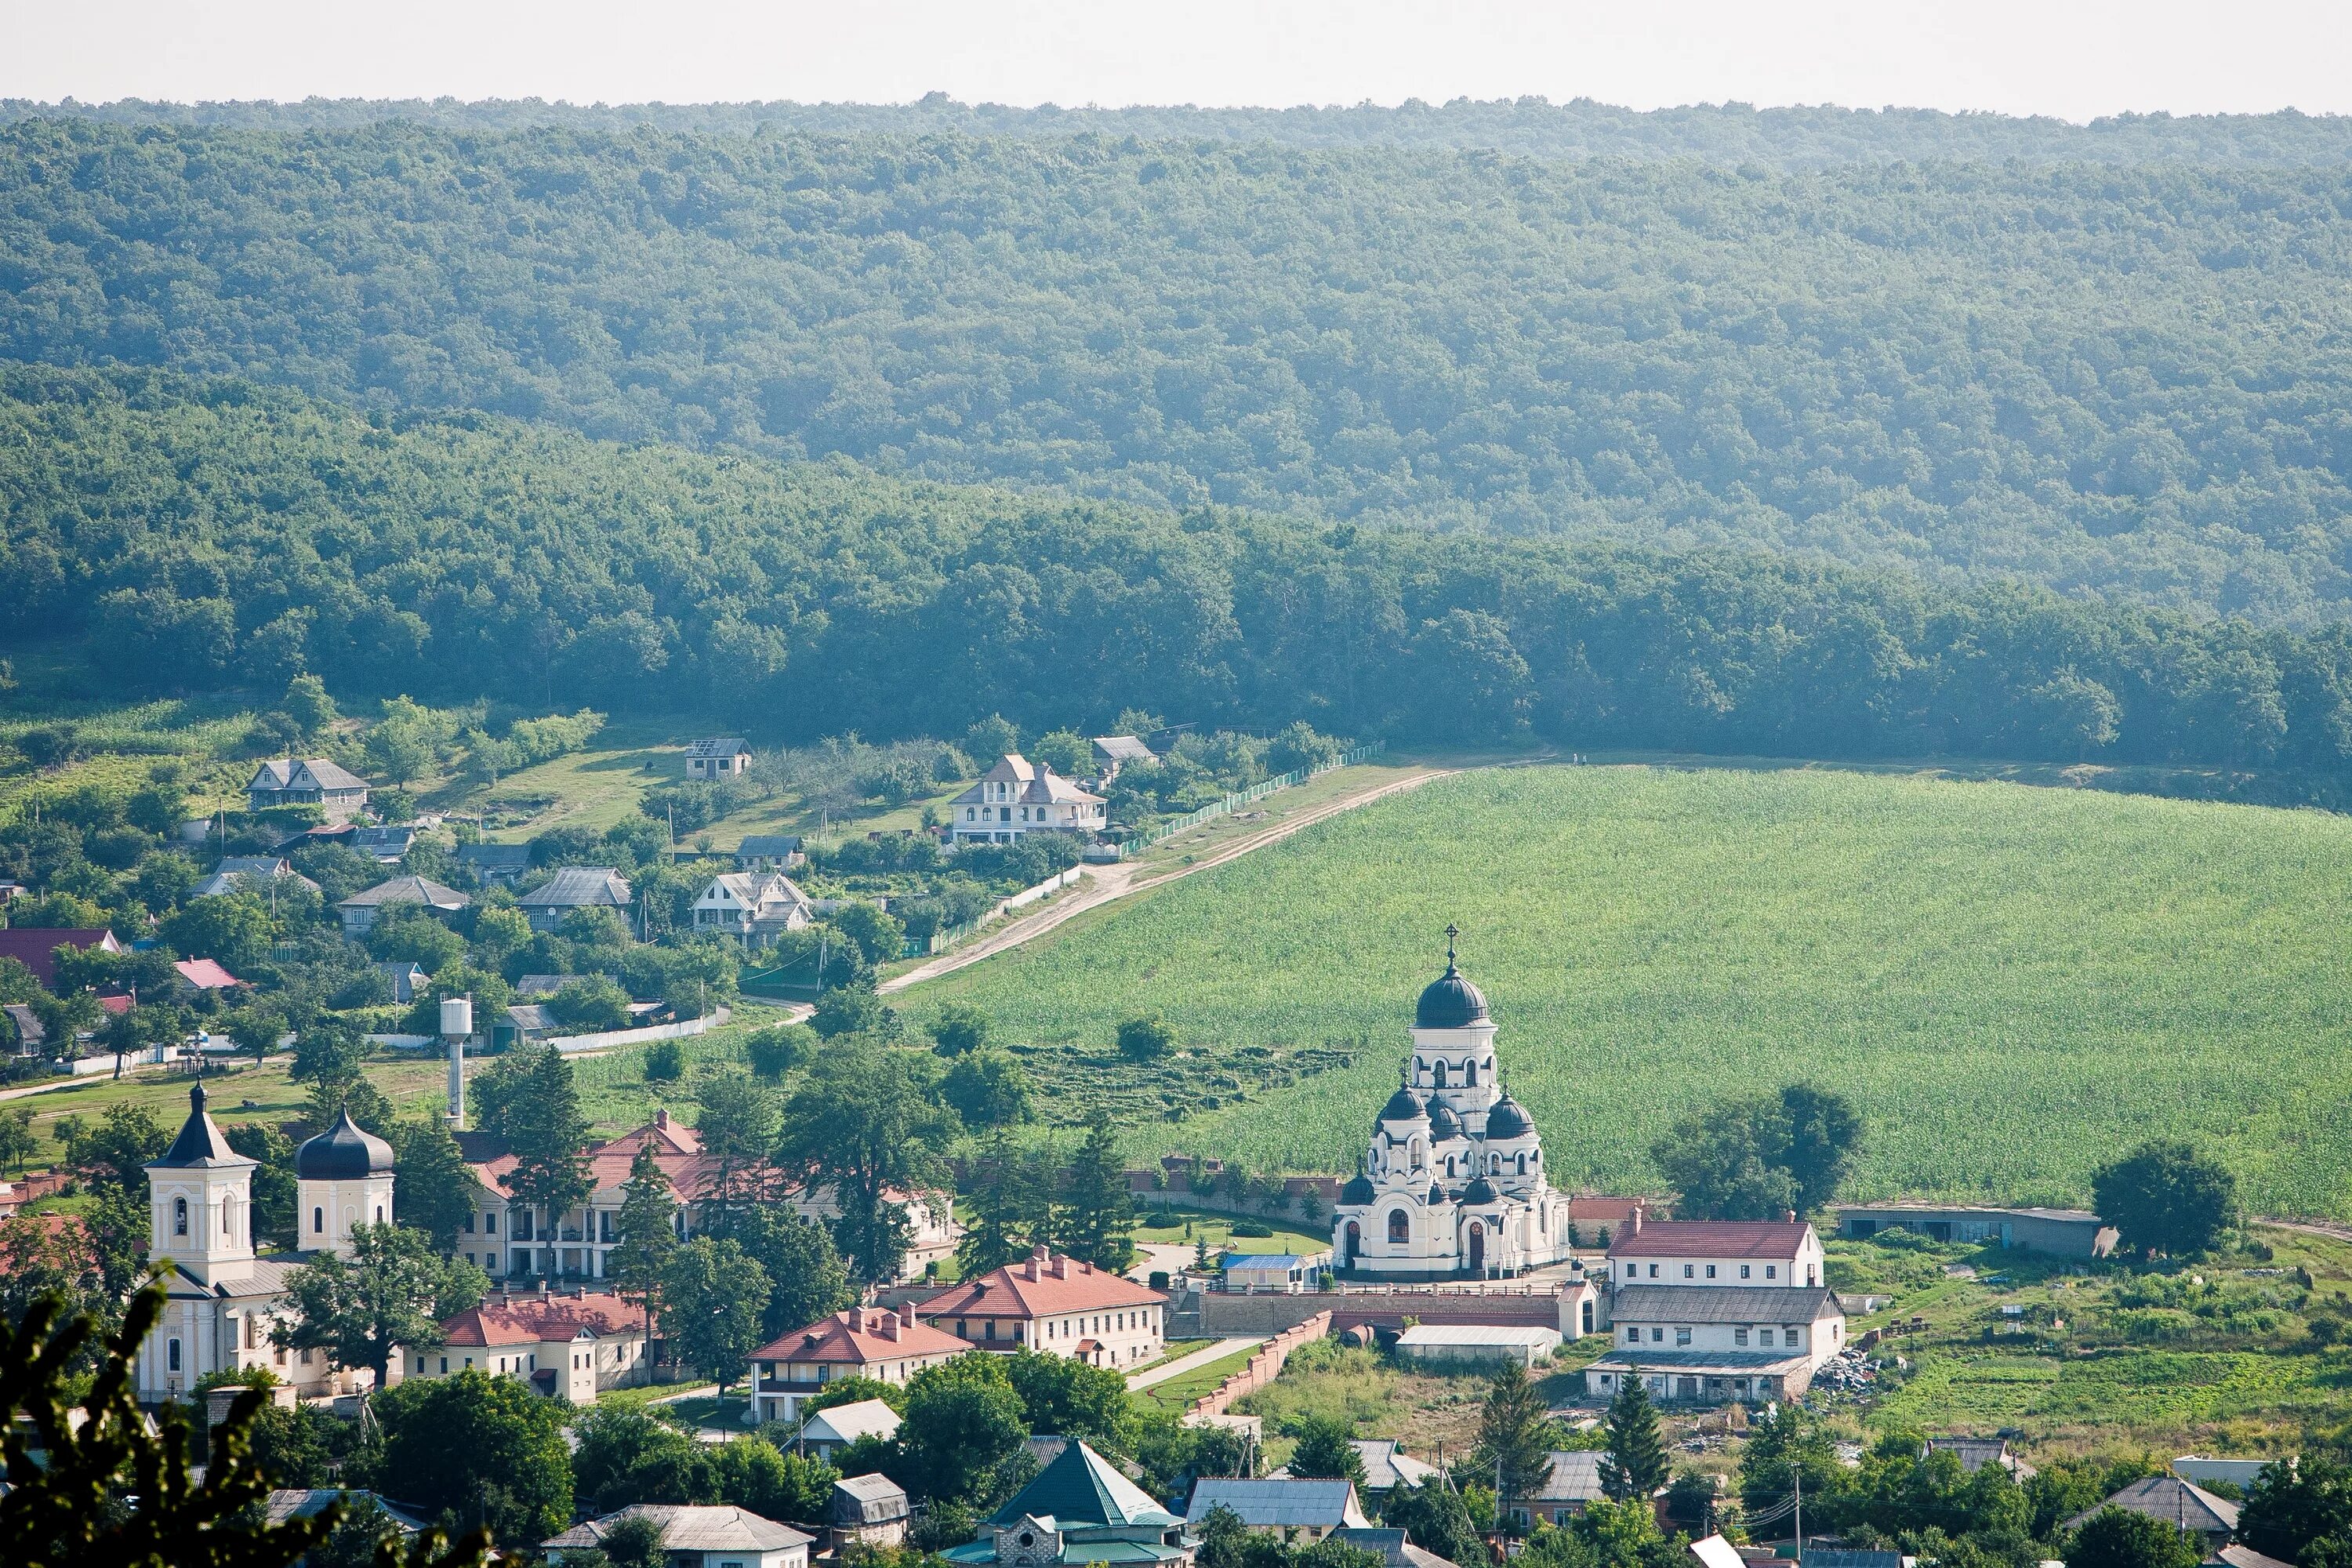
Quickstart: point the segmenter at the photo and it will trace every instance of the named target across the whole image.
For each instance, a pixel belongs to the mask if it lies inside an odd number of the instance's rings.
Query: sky
[[[2046,114],[2078,121],[2121,111],[2352,113],[2352,4],[2335,0],[900,0],[897,3],[696,0],[0,0],[0,97],[57,100],[529,96],[587,102],[802,100],[903,102],[934,90],[973,103],[1279,105],[1543,95],[1561,102],[1580,96],[1640,109],[1696,102],[1823,103]]]

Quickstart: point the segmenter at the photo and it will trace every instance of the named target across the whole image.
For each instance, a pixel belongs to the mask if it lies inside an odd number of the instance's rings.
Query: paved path
[[[1128,1375],[1127,1384],[1130,1393],[1141,1390],[1265,1342],[1263,1338],[1244,1336],[1224,1339],[1175,1361],[1157,1365]]]
[[[1192,1244],[1179,1244],[1139,1242],[1136,1244],[1137,1259],[1128,1271],[1128,1276],[1139,1282],[1149,1283],[1149,1276],[1155,1271],[1165,1271],[1172,1280],[1180,1278],[1194,1260],[1196,1249]]]

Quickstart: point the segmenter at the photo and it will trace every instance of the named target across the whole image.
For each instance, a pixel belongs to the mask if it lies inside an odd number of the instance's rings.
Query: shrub
[[[772,1081],[780,1080],[787,1072],[811,1056],[818,1040],[814,1032],[803,1025],[790,1025],[758,1030],[745,1039],[746,1057],[755,1076]]]
[[[1268,1226],[1253,1221],[1243,1220],[1234,1222],[1230,1228],[1230,1235],[1235,1238],[1255,1239],[1270,1239],[1275,1233]]]
[[[1154,1017],[1129,1019],[1119,1025],[1117,1033],[1117,1045],[1120,1054],[1133,1060],[1152,1060],[1166,1057],[1175,1049],[1178,1038],[1174,1027],[1162,1017]]]
[[[671,1039],[656,1042],[646,1052],[644,1067],[645,1079],[648,1081],[676,1081],[683,1077],[686,1065],[685,1052],[679,1041]]]

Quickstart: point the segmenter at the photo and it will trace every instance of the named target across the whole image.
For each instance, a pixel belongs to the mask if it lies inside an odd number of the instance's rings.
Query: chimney
[[[670,1124],[669,1115],[666,1108],[657,1108],[654,1114],[654,1123],[657,1128],[667,1129]]]
[[[1798,1216],[1794,1209],[1786,1209],[1784,1213],[1784,1223],[1794,1224],[1797,1220]]]
[[[902,1325],[908,1328],[914,1326],[916,1318],[910,1300],[899,1308],[898,1313]]]
[[[1625,1226],[1626,1233],[1630,1235],[1639,1235],[1643,1226],[1645,1205],[1638,1202],[1633,1205],[1631,1214]]]
[[[1052,1277],[1057,1279],[1068,1279],[1070,1260],[1066,1257],[1056,1256],[1052,1260],[1051,1271]]]
[[[900,1338],[900,1318],[896,1310],[886,1310],[879,1318],[876,1325],[876,1331],[884,1339],[895,1342]]]

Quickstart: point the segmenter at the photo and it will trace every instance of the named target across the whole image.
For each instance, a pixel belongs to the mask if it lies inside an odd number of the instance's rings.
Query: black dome
[[[389,1143],[358,1128],[345,1110],[332,1129],[302,1143],[294,1156],[297,1179],[312,1180],[344,1180],[393,1172],[395,1164]]]
[[[1485,1135],[1489,1140],[1510,1139],[1526,1135],[1532,1129],[1524,1110],[1517,1102],[1506,1095],[1492,1106],[1487,1114]]]
[[[1463,1131],[1461,1121],[1451,1106],[1443,1100],[1437,1100],[1431,1107],[1429,1111],[1433,1138],[1440,1140],[1461,1136]]]
[[[1482,993],[1462,975],[1457,966],[1450,962],[1445,973],[1423,990],[1416,1005],[1415,1027],[1428,1029],[1446,1029],[1462,1027],[1488,1018],[1487,1004]]]
[[[1462,1203],[1473,1205],[1491,1204],[1499,1201],[1499,1193],[1486,1176],[1482,1175],[1472,1181],[1463,1194]]]
[[[1433,1183],[1427,1194],[1427,1203],[1433,1206],[1444,1204],[1446,1200],[1443,1188],[1440,1184]]]
[[[1422,1098],[1408,1086],[1401,1086],[1383,1109],[1378,1120],[1382,1122],[1409,1121],[1425,1116],[1427,1108]]]
[[[1368,1205],[1375,1200],[1375,1189],[1369,1178],[1360,1173],[1344,1185],[1339,1195],[1340,1205],[1351,1206]]]

